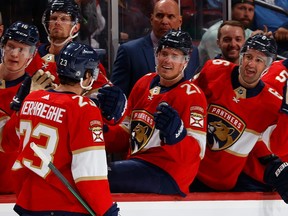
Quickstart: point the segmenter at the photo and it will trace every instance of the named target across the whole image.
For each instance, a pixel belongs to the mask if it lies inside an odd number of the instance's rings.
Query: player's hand
[[[277,191],[285,202],[286,203],[288,204],[288,162],[283,162],[279,159],[276,159],[268,164],[267,168],[265,170],[264,177],[264,181],[269,184],[273,186]]]
[[[32,83],[30,92],[42,89],[47,90],[49,89],[53,89],[58,86],[54,83],[52,82],[55,80],[55,76],[54,76],[48,71],[45,72],[41,69],[39,69],[32,77]]]
[[[29,76],[27,76],[22,83],[12,101],[10,104],[10,108],[15,111],[19,111],[23,102],[26,97],[30,92],[31,82],[31,77]]]
[[[175,144],[184,139],[187,133],[187,131],[185,127],[184,126],[183,122],[179,116],[179,115],[175,109],[174,109],[165,102],[161,102],[156,109],[158,111],[154,113],[155,128],[159,130],[160,130],[160,138],[164,143],[169,144]]]
[[[106,85],[98,90],[97,100],[98,100],[99,107],[101,110],[103,117],[109,121],[113,120],[114,122],[113,121],[114,124],[118,122],[122,117],[126,109],[127,105],[127,100],[125,95],[121,89],[119,87]]]
[[[119,212],[120,209],[118,208],[117,203],[113,203],[113,204],[106,212],[103,216],[118,216]]]
[[[287,78],[283,89],[283,96],[281,108],[281,111],[287,114],[288,114],[288,80]]]

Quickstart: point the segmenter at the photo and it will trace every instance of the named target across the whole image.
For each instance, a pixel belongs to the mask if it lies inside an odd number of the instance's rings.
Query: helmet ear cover
[[[158,45],[156,52],[157,53],[161,51],[164,47],[167,47],[177,49],[182,51],[185,56],[189,56],[193,49],[192,46],[192,39],[189,34],[189,33],[179,30],[173,30],[173,29],[169,31],[159,40]]]

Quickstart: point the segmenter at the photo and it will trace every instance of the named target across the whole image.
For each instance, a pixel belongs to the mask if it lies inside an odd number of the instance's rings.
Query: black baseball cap
[[[235,7],[233,6],[240,3],[244,3],[249,4],[255,6],[255,4],[254,0],[232,0],[232,7]]]

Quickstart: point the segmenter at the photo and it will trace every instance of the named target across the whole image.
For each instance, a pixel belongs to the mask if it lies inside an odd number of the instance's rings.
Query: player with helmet
[[[1,46],[3,53],[2,58],[2,62],[0,65],[0,94],[1,100],[0,105],[0,109],[6,117],[1,117],[1,126],[5,124],[5,120],[6,122],[14,112],[10,108],[10,103],[24,79],[30,76],[25,72],[27,66],[32,59],[34,55],[39,38],[38,29],[33,25],[29,25],[21,21],[17,21],[7,28],[5,32],[2,37]],[[13,180],[10,174],[12,164],[13,164],[17,154],[15,153],[8,154],[4,154],[0,153],[0,182],[1,180],[0,189],[0,193],[14,193],[14,189],[11,183]]]
[[[28,66],[27,71],[33,76],[33,80],[41,80],[41,77],[47,74],[55,77],[55,84],[59,84],[59,80],[56,69],[56,62],[59,56],[61,49],[69,42],[76,37],[79,31],[81,16],[78,4],[73,0],[52,0],[43,14],[42,23],[48,35],[49,43],[40,45],[35,56],[32,61],[32,63]],[[107,79],[105,69],[99,61],[99,73],[97,81],[88,89],[83,92],[86,96],[89,96],[100,102],[100,107],[104,118],[109,124],[113,124],[121,120],[122,115],[125,110],[126,98],[121,89],[115,86]],[[101,95],[98,96],[98,91],[101,87]],[[118,104],[114,103],[116,100],[120,102]]]
[[[44,72],[48,72],[56,77],[55,82],[57,84],[59,84],[59,80],[57,76],[56,67],[56,63],[59,54],[62,48],[69,42],[76,38],[80,29],[81,13],[78,4],[73,0],[53,0],[49,2],[46,10],[44,12],[42,18],[42,23],[47,33],[49,43],[42,44],[38,47],[37,52],[32,62],[27,69],[30,74],[34,74],[36,71],[36,76],[40,76],[44,74]],[[96,89],[110,82],[106,77],[106,73],[105,69],[102,64],[99,64],[100,73],[97,82],[94,82],[93,89]]]
[[[239,191],[256,190],[260,188],[253,188],[251,182],[258,180],[261,183],[268,183],[275,187],[282,197],[285,202],[288,203],[287,194],[288,188],[283,186],[288,184],[288,179],[282,176],[288,174],[279,170],[279,178],[273,176],[275,171],[280,165],[274,170],[269,167],[273,165],[275,157],[270,155],[276,154],[281,158],[287,157],[287,126],[288,116],[283,112],[279,112],[282,102],[282,97],[273,89],[268,86],[260,79],[262,75],[267,69],[275,58],[277,48],[274,40],[263,35],[254,35],[246,41],[241,50],[240,56],[239,66],[230,62],[219,59],[209,60],[205,65],[197,78],[193,82],[203,90],[206,96],[208,103],[208,117],[207,146],[204,159],[201,162],[196,179],[189,189],[192,191],[224,191],[235,190]],[[237,182],[239,176],[244,177],[242,175],[248,159],[253,153],[262,164],[262,169],[254,173],[250,172],[245,181]],[[256,142],[262,140],[264,142]]]
[[[12,151],[11,146],[15,146],[21,150],[13,166],[14,178],[20,180],[17,192],[17,200],[14,209],[19,215],[53,215],[57,216],[64,215],[90,215],[117,216],[119,211],[116,203],[113,204],[107,177],[107,167],[105,147],[102,129],[103,125],[101,113],[99,109],[92,100],[82,95],[83,91],[90,88],[98,76],[99,72],[98,68],[99,60],[95,51],[89,46],[75,42],[70,42],[61,50],[57,63],[59,82],[59,86],[53,90],[38,90],[28,94],[22,104],[18,117],[11,118],[8,125],[13,124],[18,125],[20,133],[20,142],[16,140],[14,145],[2,146],[3,151]],[[39,158],[33,146],[35,145],[62,174],[74,189],[79,192],[77,196],[59,180],[59,175],[52,172],[44,161]],[[85,205],[79,201],[79,195],[84,201]],[[8,129],[4,127],[3,134]]]
[[[196,86],[184,78],[184,70],[187,65],[191,51],[192,40],[188,33],[178,30],[170,30],[160,40],[155,55],[157,59],[156,73],[150,73],[142,77],[134,86],[128,100],[127,112],[124,119],[120,124],[113,126],[107,126],[104,135],[107,151],[112,152],[128,152],[128,159],[119,161],[111,162],[109,166],[108,176],[111,192],[138,192],[164,194],[176,194],[184,197],[188,192],[189,185],[193,180],[197,172],[200,161],[202,159],[206,141],[206,108],[207,104],[203,92]]]

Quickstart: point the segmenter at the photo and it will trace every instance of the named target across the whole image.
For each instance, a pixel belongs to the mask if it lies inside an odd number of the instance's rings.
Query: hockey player
[[[276,44],[274,40],[262,35],[255,35],[247,40],[241,50],[240,55],[240,62],[239,66],[227,61],[218,59],[208,61],[200,73],[198,78],[193,82],[202,88],[206,96],[208,103],[208,119],[207,146],[204,159],[201,162],[196,181],[191,186],[191,191],[223,191],[232,190],[236,184],[238,176],[242,172],[249,154],[253,151],[258,140],[262,138],[271,151],[279,156],[284,157],[287,153],[287,125],[288,117],[285,112],[279,113],[282,101],[282,97],[274,90],[265,85],[260,79],[261,75],[268,69],[276,55]],[[267,183],[275,187],[287,204],[288,201],[288,186],[288,170],[278,157],[272,157],[269,151],[261,155],[264,170],[261,177]],[[284,106],[287,106],[287,99],[283,101],[282,111]],[[260,148],[257,152],[266,151],[266,149]]]
[[[34,55],[39,38],[37,27],[33,25],[29,25],[25,23],[18,21],[9,26],[2,37],[1,46],[3,51],[2,62],[0,65],[0,110],[2,110],[6,117],[0,117],[2,127],[12,114],[14,112],[10,108],[10,103],[15,95],[18,89],[22,82],[28,75],[25,71],[27,66],[32,59]],[[15,153],[6,154],[0,153],[0,183],[0,193],[14,193],[13,183],[12,185],[13,180],[10,174],[12,166],[16,158],[17,154]]]
[[[274,61],[272,65],[269,68],[267,72],[261,79],[266,83],[270,85],[282,95],[283,93],[283,88],[288,77],[288,59],[285,60],[275,61]]]
[[[77,216],[89,214],[77,199],[59,179],[37,155],[30,147],[31,143],[35,143],[42,152],[58,169],[76,190],[79,191],[80,195],[97,215],[112,216],[117,216],[119,211],[116,203],[112,204],[112,199],[107,178],[107,166],[104,140],[102,130],[103,124],[101,114],[95,103],[85,96],[81,96],[83,92],[92,86],[93,82],[97,80],[99,60],[95,51],[89,46],[71,42],[66,45],[60,53],[57,65],[60,84],[55,90],[41,90],[30,93],[25,99],[19,112],[19,118],[11,118],[9,122],[17,120],[20,134],[20,153],[13,167],[15,178],[19,180],[17,191],[17,200],[14,209],[19,215],[69,215]],[[11,150],[11,146],[2,146],[4,151]],[[23,98],[20,90],[15,97]]]
[[[109,166],[108,176],[111,192],[140,192],[164,194],[177,194],[183,196],[187,195],[189,185],[193,180],[197,172],[200,161],[202,159],[206,141],[206,111],[207,105],[205,97],[202,91],[196,86],[189,81],[184,79],[184,70],[187,65],[191,48],[192,40],[187,32],[172,30],[161,38],[156,52],[157,62],[156,73],[150,73],[141,78],[134,87],[128,99],[127,114],[121,124],[114,126],[107,126],[104,135],[107,149],[111,152],[124,151],[129,151],[128,159],[119,161],[112,162]],[[129,139],[131,144],[129,147]]]
[[[56,77],[55,82],[57,84],[59,84],[59,80],[57,76],[56,67],[56,63],[59,54],[62,48],[69,42],[76,38],[80,29],[80,25],[81,15],[79,7],[77,3],[73,0],[52,0],[48,5],[47,9],[43,12],[42,23],[48,35],[49,43],[45,44],[41,44],[38,48],[37,52],[31,63],[26,70],[32,75],[36,72],[42,74],[47,71]],[[110,82],[106,77],[106,73],[105,69],[102,64],[99,64],[100,73],[97,82],[94,82],[93,89],[98,88]]]

